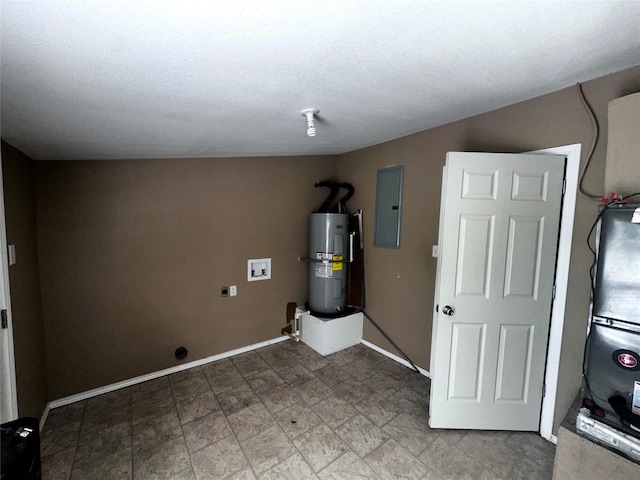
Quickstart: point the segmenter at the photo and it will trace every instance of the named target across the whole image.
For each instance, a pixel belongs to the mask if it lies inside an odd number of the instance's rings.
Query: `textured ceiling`
[[[471,2],[400,0],[332,0],[126,1],[1,1],[1,137],[35,159],[90,159],[337,154],[369,146],[547,93],[640,63],[640,1]],[[317,138],[305,138],[305,121],[299,111],[310,106],[320,109]]]

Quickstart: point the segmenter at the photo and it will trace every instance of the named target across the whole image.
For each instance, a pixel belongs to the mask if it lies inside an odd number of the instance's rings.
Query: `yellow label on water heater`
[[[335,271],[344,269],[343,268],[343,264],[342,259],[343,261],[343,256],[341,255],[333,255],[333,259],[334,263],[332,264],[333,266],[333,270]]]

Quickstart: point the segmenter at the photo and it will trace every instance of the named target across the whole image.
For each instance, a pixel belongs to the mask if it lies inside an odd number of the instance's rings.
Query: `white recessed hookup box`
[[[247,281],[254,281],[271,279],[271,258],[263,258],[261,259],[252,259],[248,260]]]

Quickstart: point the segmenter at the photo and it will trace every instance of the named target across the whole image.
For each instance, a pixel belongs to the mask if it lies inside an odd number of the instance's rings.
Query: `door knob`
[[[449,316],[453,316],[454,315],[454,311],[452,307],[448,305],[447,305],[442,308],[442,313]]]

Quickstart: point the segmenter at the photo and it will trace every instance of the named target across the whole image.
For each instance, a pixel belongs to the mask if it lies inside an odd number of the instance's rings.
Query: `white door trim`
[[[1,347],[2,357],[0,361],[3,372],[3,383],[0,387],[2,390],[2,416],[6,416],[9,418],[2,418],[2,422],[13,420],[18,418],[16,377],[15,372],[15,362],[11,311],[7,248],[7,243],[5,217],[3,181],[2,170],[2,160],[0,156],[0,263],[1,267],[0,290],[0,308],[7,309],[7,318],[8,326],[0,335],[2,344]]]
[[[548,440],[557,443],[557,438],[553,433],[553,425],[556,403],[558,379],[567,294],[573,230],[579,175],[581,144],[565,145],[526,153],[554,154],[566,156],[566,191],[563,199],[556,271],[556,294],[552,308],[545,378],[546,393],[542,400],[542,406],[539,435]]]

